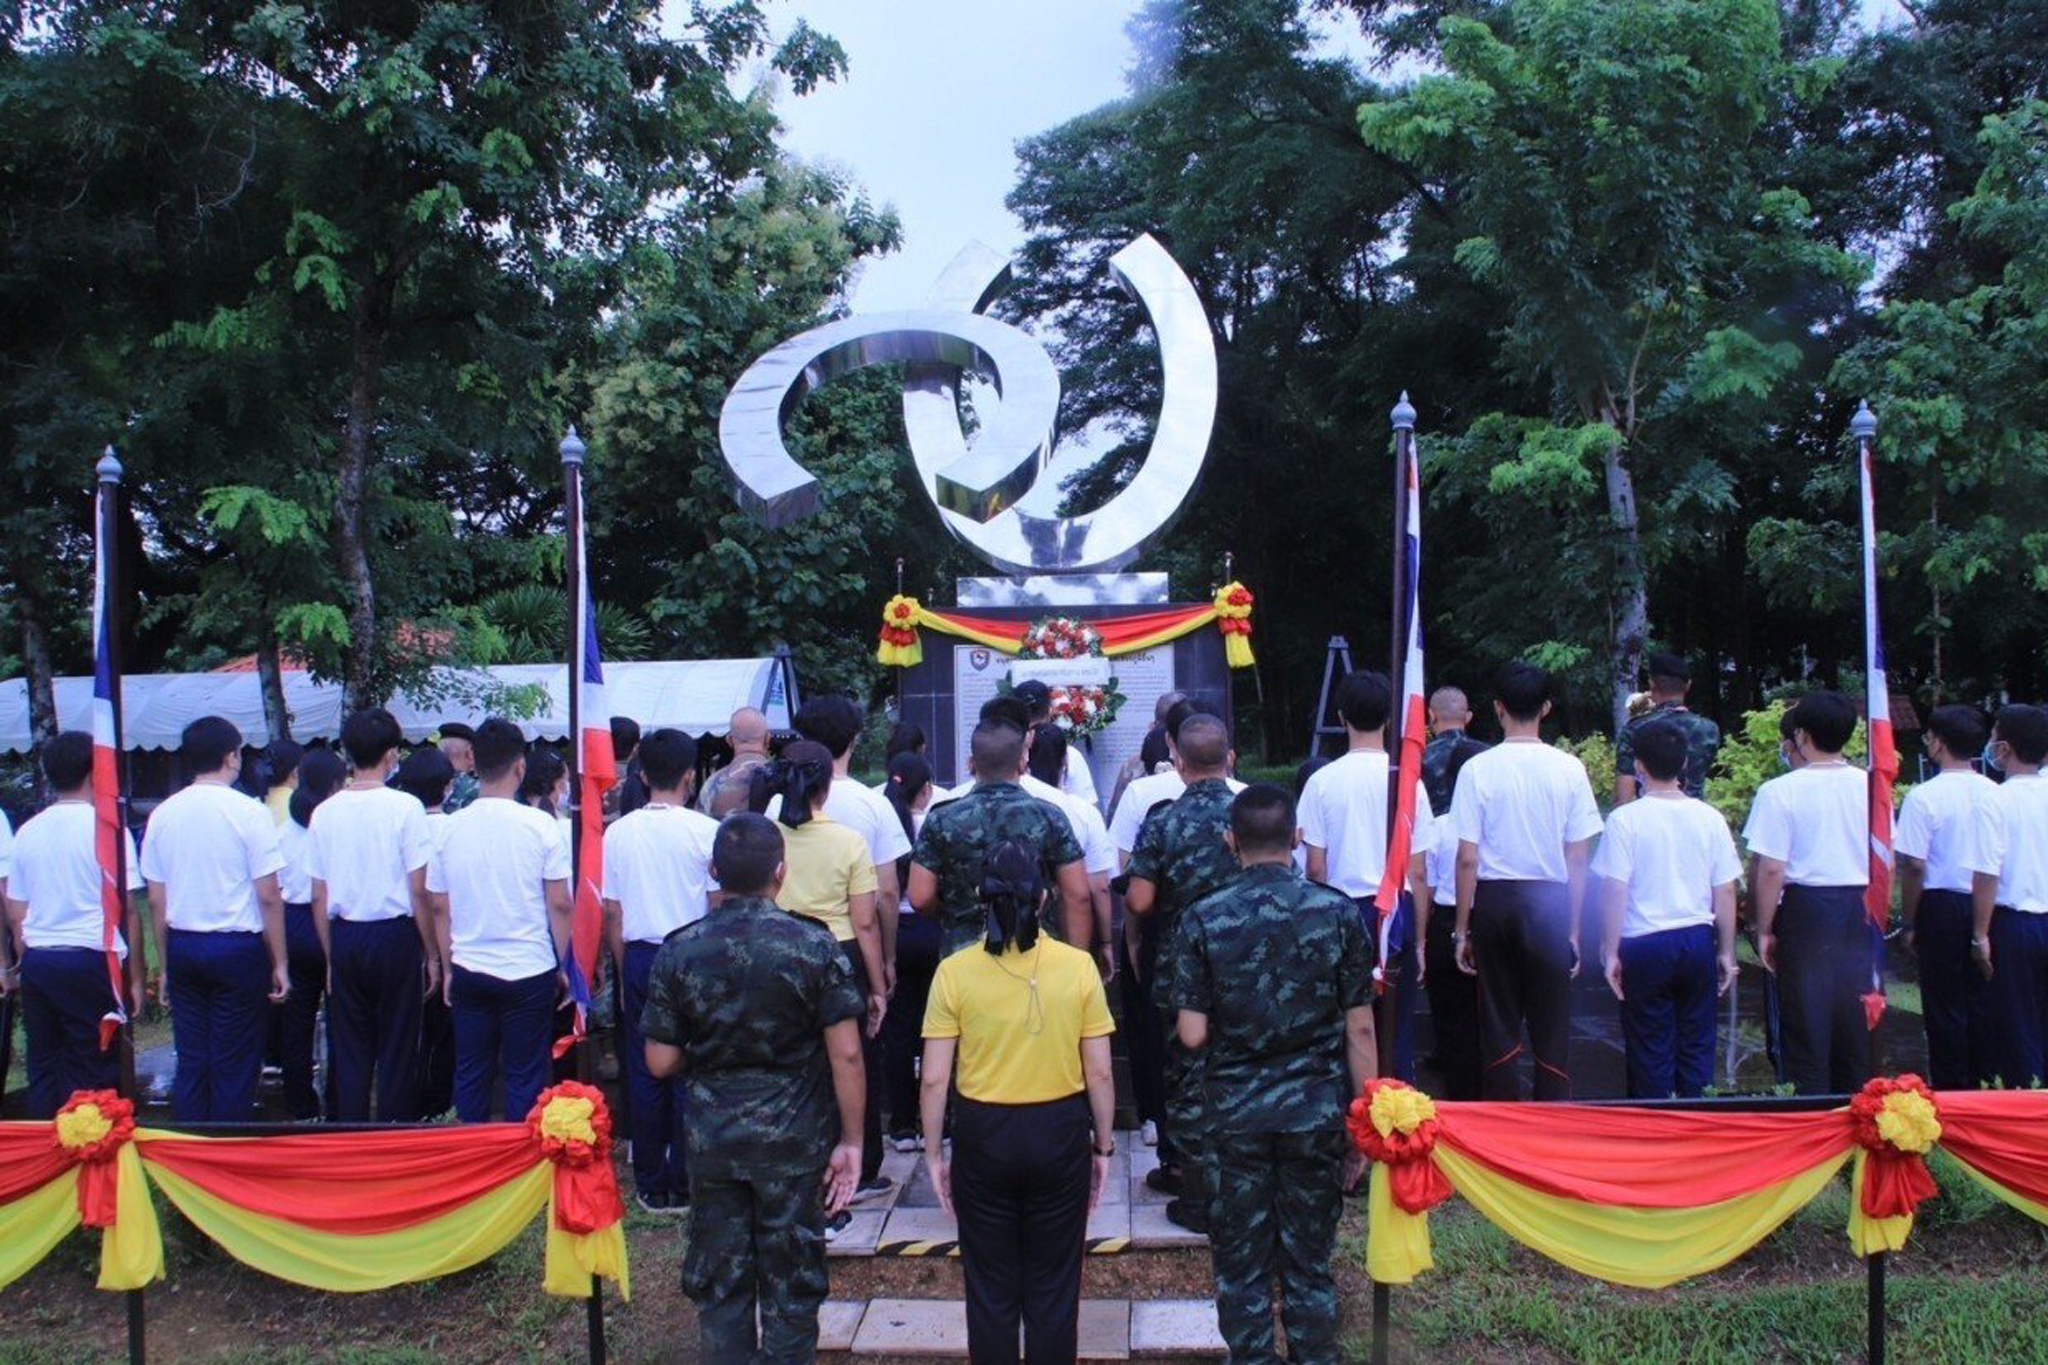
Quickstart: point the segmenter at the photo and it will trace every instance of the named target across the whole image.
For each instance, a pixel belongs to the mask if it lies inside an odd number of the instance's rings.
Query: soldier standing
[[[1489,747],[1466,733],[1471,719],[1469,700],[1460,688],[1446,685],[1438,688],[1429,698],[1428,707],[1430,736],[1423,753],[1421,779],[1434,811],[1441,815],[1449,813],[1457,773],[1465,761]]]
[[[1126,909],[1140,918],[1156,917],[1160,964],[1154,988],[1154,1005],[1164,1014],[1166,1118],[1159,1146],[1161,1167],[1147,1178],[1152,1188],[1180,1196],[1166,1205],[1167,1218],[1192,1231],[1207,1233],[1211,1184],[1205,1163],[1201,1058],[1178,1041],[1172,1016],[1174,937],[1182,910],[1237,879],[1239,866],[1225,839],[1233,793],[1226,780],[1231,758],[1227,729],[1218,717],[1196,714],[1182,723],[1176,745],[1180,773],[1188,785],[1179,799],[1145,819],[1129,870]]]
[[[864,1098],[860,1025],[867,1008],[837,941],[821,924],[780,910],[773,898],[782,880],[783,839],[772,820],[742,812],[725,820],[714,841],[711,866],[726,898],[708,914],[668,936],[651,970],[641,1023],[648,1072],[657,1079],[682,1074],[687,1092],[691,1226],[683,1268],[683,1286],[698,1310],[704,1360],[808,1362],[815,1357],[819,1308],[828,1293],[824,1220],[850,1203],[859,1177]]]
[[[1637,798],[1641,791],[1635,773],[1634,739],[1642,726],[1663,719],[1679,725],[1687,739],[1687,761],[1679,786],[1684,795],[1700,800],[1721,741],[1721,731],[1713,721],[1690,710],[1685,703],[1691,683],[1691,665],[1681,655],[1660,651],[1649,656],[1650,707],[1624,725],[1617,738],[1616,767],[1613,803],[1617,808]]]
[[[1300,1365],[1335,1365],[1339,1358],[1337,1298],[1330,1265],[1348,1172],[1344,1114],[1349,1099],[1375,1071],[1372,952],[1362,921],[1347,897],[1296,874],[1290,858],[1296,835],[1294,804],[1282,789],[1258,783],[1231,802],[1228,838],[1244,870],[1238,880],[1183,911],[1175,940],[1171,976],[1179,1043],[1202,1056],[1208,1157],[1218,1182],[1212,1213],[1232,1235],[1211,1240],[1219,1323],[1233,1361],[1275,1360],[1273,1307],[1276,1276],[1291,1360]]]
[[[1092,943],[1094,924],[1083,855],[1064,809],[1029,795],[1017,783],[1025,768],[1025,736],[1019,728],[1004,721],[984,720],[972,733],[970,758],[976,784],[962,796],[930,808],[913,852],[907,894],[916,913],[936,917],[943,933],[942,957],[980,942],[986,933],[979,888],[984,860],[994,847],[1014,839],[1033,849],[1056,879],[1062,908],[1065,942],[1088,951]]]

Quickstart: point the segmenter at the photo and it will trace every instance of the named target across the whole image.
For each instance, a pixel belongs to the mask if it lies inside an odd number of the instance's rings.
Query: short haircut
[[[1791,712],[1795,731],[1803,730],[1817,748],[1826,753],[1838,753],[1846,746],[1854,732],[1857,721],[1856,709],[1846,696],[1835,690],[1820,690],[1808,694],[1800,699]]]
[[[1296,828],[1296,802],[1285,789],[1271,783],[1250,784],[1233,799],[1230,810],[1231,829],[1240,853],[1266,854],[1286,851],[1291,847]]]
[[[983,720],[972,733],[970,754],[971,767],[975,777],[987,780],[1014,780],[1020,769],[1024,751],[1024,731],[1001,720]]]
[[[1675,652],[1661,651],[1649,655],[1646,664],[1646,671],[1653,682],[1662,681],[1685,684],[1690,683],[1692,676],[1691,663],[1683,656]]]
[[[1140,745],[1139,760],[1145,774],[1151,774],[1162,764],[1167,763],[1171,757],[1163,729],[1153,729],[1148,731]]]
[[[1339,717],[1351,728],[1363,732],[1377,731],[1387,723],[1391,704],[1391,689],[1386,675],[1371,670],[1359,670],[1348,674],[1339,682],[1335,702]]]
[[[1496,699],[1511,718],[1521,722],[1532,722],[1541,719],[1544,705],[1551,700],[1552,679],[1549,672],[1527,661],[1517,660],[1503,665],[1496,676],[1495,687]]]
[[[1786,703],[1785,709],[1780,713],[1779,730],[1781,740],[1788,742],[1794,738],[1797,729],[1796,716],[1797,697]]]
[[[94,744],[91,734],[83,731],[62,731],[42,746],[41,765],[53,789],[62,792],[79,788],[92,777]]]
[[[1031,723],[1030,708],[1026,703],[1013,694],[993,696],[981,706],[978,719],[981,723],[993,722],[1011,727],[1021,735],[1029,729]]]
[[[526,772],[518,790],[518,799],[546,810],[551,814],[559,814],[554,805],[554,788],[567,777],[567,765],[565,759],[551,748],[535,745],[528,748]]]
[[[196,777],[221,771],[231,756],[242,747],[242,734],[233,723],[220,716],[208,715],[194,720],[185,727],[181,735],[179,751],[181,760],[188,773]]]
[[[1177,748],[1181,729],[1189,719],[1198,716],[1216,716],[1215,709],[1206,703],[1185,698],[1170,710],[1164,723],[1167,735]]]
[[[922,727],[913,721],[900,720],[893,725],[886,741],[884,758],[885,764],[906,753],[921,753],[927,745],[927,737]]]
[[[474,763],[478,781],[497,781],[508,775],[517,761],[525,755],[527,747],[525,736],[516,724],[504,718],[492,717],[480,724],[473,737]]]
[[[297,768],[305,752],[302,746],[289,738],[272,742],[265,752],[270,787],[276,788],[295,776]]]
[[[1662,781],[1675,781],[1684,773],[1689,755],[1689,746],[1684,730],[1675,722],[1664,717],[1645,722],[1634,728],[1632,742],[1636,758],[1650,777]]]
[[[1926,728],[1929,733],[1940,739],[1951,754],[1962,759],[1974,758],[1984,749],[1988,734],[1988,728],[1982,714],[1976,707],[1962,704],[1950,704],[1936,708],[1928,718]]]
[[[663,728],[650,733],[639,743],[638,758],[643,779],[651,790],[672,790],[678,788],[697,765],[697,744],[693,738],[677,729]]]
[[[1013,688],[1012,695],[1024,702],[1029,709],[1032,722],[1041,721],[1049,717],[1051,709],[1051,688],[1045,682],[1035,679],[1028,679]]]
[[[612,716],[609,723],[614,755],[617,760],[623,762],[634,754],[641,741],[642,731],[638,722],[631,717]]]
[[[720,886],[727,895],[758,896],[767,894],[772,887],[775,871],[784,858],[784,839],[775,822],[754,812],[737,812],[727,817],[719,826],[713,842],[712,868]]]
[[[426,746],[414,750],[400,763],[394,776],[394,786],[418,799],[424,807],[431,809],[445,801],[455,774],[452,763],[438,747]]]
[[[804,703],[794,718],[794,728],[803,738],[823,744],[834,760],[847,754],[859,736],[865,722],[865,711],[851,698],[842,694],[821,694]]]
[[[389,710],[382,708],[370,708],[354,712],[343,721],[340,733],[342,749],[353,767],[359,771],[370,769],[403,743],[403,734],[398,722]]]
[[[2033,705],[2016,704],[2001,708],[1996,721],[1996,736],[2009,745],[2014,756],[2028,765],[2038,765],[2048,758],[2048,711]]]
[[[443,741],[450,740],[458,740],[466,742],[474,742],[476,732],[470,725],[457,721],[442,722],[437,728],[438,738]]]
[[[1312,776],[1334,760],[1327,754],[1314,754],[1297,766],[1293,782],[1293,794],[1298,802]]]
[[[1176,745],[1185,766],[1204,771],[1215,771],[1224,768],[1228,762],[1230,740],[1227,728],[1220,718],[1208,715],[1189,716],[1183,723]]]
[[[1055,787],[1060,786],[1069,751],[1068,737],[1060,727],[1049,722],[1034,725],[1030,735],[1029,754],[1029,771],[1034,777]]]
[[[1170,690],[1160,694],[1155,703],[1155,724],[1163,724],[1168,714],[1175,705],[1186,700],[1186,693],[1178,690]]]
[[[1447,717],[1451,716],[1470,717],[1470,703],[1464,691],[1455,685],[1442,685],[1429,695],[1428,705],[1431,710]]]

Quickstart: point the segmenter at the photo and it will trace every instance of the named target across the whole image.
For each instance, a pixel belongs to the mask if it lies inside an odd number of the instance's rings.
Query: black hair
[[[981,706],[978,716],[979,723],[998,723],[1014,729],[1021,735],[1029,730],[1031,722],[1030,709],[1027,703],[1012,694],[993,696]]]
[[[791,829],[799,828],[811,820],[815,801],[829,789],[833,779],[833,756],[823,743],[810,740],[799,740],[786,747],[779,758],[754,768],[750,776],[749,809],[761,814],[775,796],[782,797],[778,821]]]
[[[1511,718],[1524,723],[1540,720],[1545,704],[1551,700],[1552,679],[1549,672],[1527,661],[1517,660],[1503,665],[1496,676],[1495,689],[1496,699]]]
[[[914,722],[901,720],[893,725],[886,741],[884,757],[885,763],[892,761],[900,754],[911,753],[922,753],[927,746],[927,738],[923,728]]]
[[[2014,757],[2029,765],[2038,765],[2048,758],[2048,711],[2034,705],[2014,704],[2001,709],[1996,720],[1996,736],[2010,746]]]
[[[622,764],[633,755],[641,742],[642,730],[638,722],[630,717],[613,715],[608,722],[615,759]]]
[[[419,800],[422,806],[430,810],[444,802],[455,775],[452,763],[436,746],[422,746],[409,753],[398,766],[393,779],[394,786]]]
[[[1846,746],[1854,732],[1857,721],[1857,710],[1846,696],[1835,690],[1819,690],[1802,697],[1792,709],[1791,715],[1794,731],[1803,730],[1815,746],[1824,753],[1838,753]]]
[[[1166,735],[1177,748],[1181,727],[1192,717],[1203,715],[1216,715],[1215,710],[1207,704],[1190,698],[1177,703],[1168,711],[1164,724]]]
[[[1636,758],[1650,777],[1662,781],[1676,781],[1685,770],[1689,754],[1689,744],[1683,729],[1674,721],[1660,717],[1637,726],[1633,731],[1633,746]]]
[[[356,771],[365,771],[373,767],[403,742],[403,734],[398,722],[389,710],[380,707],[360,710],[348,716],[340,727],[341,747]]]
[[[1797,699],[1793,699],[1780,714],[1779,727],[1781,741],[1789,742],[1793,739],[1797,729],[1796,716]]]
[[[498,781],[507,776],[517,761],[526,755],[528,745],[523,732],[511,721],[498,717],[491,717],[483,722],[471,737],[475,772],[480,781]]]
[[[1225,767],[1229,761],[1230,743],[1228,729],[1220,717],[1198,713],[1185,718],[1177,744],[1183,764],[1190,768],[1211,771]]]
[[[984,946],[989,953],[1000,956],[1009,945],[1026,952],[1037,940],[1039,911],[1045,892],[1045,883],[1037,854],[1022,840],[1006,840],[990,847],[982,862],[978,896],[985,915],[986,931]]]
[[[1139,750],[1140,763],[1146,774],[1154,772],[1160,765],[1168,762],[1171,757],[1165,732],[1163,727],[1153,727],[1146,733]]]
[[[296,771],[305,751],[301,745],[289,738],[272,742],[264,752],[268,788],[273,789],[284,784]]]
[[[639,741],[638,758],[642,777],[650,790],[672,790],[678,788],[697,765],[698,757],[696,740],[678,729],[663,728],[656,730]]]
[[[1683,656],[1675,652],[1661,651],[1650,654],[1646,661],[1646,671],[1653,682],[1661,680],[1678,683],[1689,683],[1692,678],[1691,663]]]
[[[220,716],[208,715],[196,719],[183,728],[179,748],[180,760],[191,777],[210,775],[223,769],[231,756],[242,747],[242,734],[233,723]]]
[[[1333,761],[1331,756],[1324,754],[1317,754],[1309,757],[1297,767],[1293,782],[1293,793],[1298,803],[1311,777],[1319,770]]]
[[[985,719],[975,729],[971,737],[970,762],[974,776],[980,779],[999,781],[1014,781],[1023,758],[1024,736],[1022,731],[1001,720]]]
[[[916,826],[913,808],[920,794],[931,785],[932,777],[930,766],[923,756],[912,752],[897,753],[889,762],[884,794],[895,812],[907,840],[915,844]],[[907,884],[908,868],[912,856],[907,852],[897,860],[899,885]]]
[[[1057,724],[1045,722],[1034,726],[1030,734],[1028,770],[1034,777],[1054,787],[1060,786],[1069,751],[1068,736]]]
[[[292,820],[302,828],[309,827],[313,812],[319,805],[341,788],[346,779],[347,769],[340,755],[331,750],[322,748],[307,751],[303,756],[297,770],[299,782],[289,802],[288,811]]]
[[[477,731],[465,723],[457,721],[442,722],[437,728],[438,740],[459,740],[474,743]]]
[[[72,730],[60,732],[42,746],[41,765],[53,789],[59,792],[69,791],[80,787],[92,776],[94,744],[92,734],[83,731]]]
[[[1024,702],[1028,709],[1030,720],[1035,723],[1045,720],[1051,714],[1051,687],[1039,679],[1028,679],[1012,688],[1012,695]]]
[[[1265,854],[1290,849],[1297,828],[1295,800],[1286,790],[1274,784],[1261,782],[1249,785],[1235,796],[1230,807],[1231,829],[1240,853]]]
[[[724,892],[736,896],[760,896],[769,893],[777,866],[781,864],[784,854],[784,839],[775,822],[755,812],[735,812],[721,822],[714,837],[711,868]]]
[[[528,753],[526,772],[517,792],[517,797],[522,803],[531,805],[551,816],[561,815],[554,805],[554,789],[567,773],[567,766],[563,758],[551,749],[536,744]]]
[[[1981,712],[1972,705],[1950,704],[1936,708],[1929,717],[1926,726],[1927,732],[1941,740],[1952,756],[1966,760],[1976,757],[1985,747],[1988,729]]]
[[[843,694],[820,694],[805,702],[796,714],[793,723],[795,729],[803,738],[822,744],[834,760],[846,754],[858,738],[865,722],[865,713],[858,703]]]
[[[1335,701],[1337,712],[1346,725],[1361,732],[1373,732],[1386,725],[1391,707],[1391,689],[1387,676],[1376,671],[1361,670],[1348,673],[1339,684]]]

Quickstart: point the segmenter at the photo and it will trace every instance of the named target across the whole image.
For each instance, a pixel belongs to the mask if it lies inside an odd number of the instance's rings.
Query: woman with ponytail
[[[305,750],[296,771],[297,785],[288,798],[288,820],[278,829],[284,865],[278,876],[284,907],[290,992],[282,1003],[271,1007],[278,1012],[284,1097],[293,1119],[318,1120],[323,1112],[314,1078],[314,1043],[319,1012],[327,983],[327,961],[313,917],[311,876],[308,863],[309,827],[314,810],[343,786],[348,773],[341,756],[328,749]]]
[[[987,933],[981,946],[962,949],[941,962],[933,982],[923,1028],[922,1112],[926,1157],[941,1204],[958,1219],[971,1359],[977,1362],[1017,1362],[1020,1320],[1027,1365],[1068,1365],[1076,1359],[1081,1266],[1087,1220],[1100,1196],[1114,1144],[1110,1035],[1114,1028],[1093,957],[1040,932],[1039,918],[1047,893],[1044,873],[1032,848],[1013,840],[993,846],[983,863],[980,893]],[[941,1146],[949,1089],[957,1086],[951,1158]]]

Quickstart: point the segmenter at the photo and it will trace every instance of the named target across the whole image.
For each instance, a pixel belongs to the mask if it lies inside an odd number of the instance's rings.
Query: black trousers
[[[1996,1055],[1997,1031],[1993,1021],[1991,988],[1973,961],[1969,942],[1973,936],[1974,905],[1970,893],[1930,889],[1922,894],[1914,926],[1929,1057],[1929,1081],[1936,1090],[1973,1089],[1989,1082],[1999,1069]]]
[[[888,1128],[892,1136],[916,1136],[920,1125],[918,1063],[922,1048],[921,1028],[942,943],[942,933],[935,919],[907,911],[900,916],[897,937],[897,988],[883,1029],[885,1086],[889,1110]]]
[[[994,1105],[956,1097],[951,1182],[959,1226],[970,1358],[977,1365],[1017,1365],[1019,1329],[1023,1324],[1025,1365],[1069,1365],[1076,1360],[1081,1275],[1090,1177],[1092,1120],[1085,1094],[1028,1105]]]
[[[1519,1058],[1524,1049],[1524,1028],[1533,1063],[1533,1095],[1538,1100],[1568,1100],[1572,1094],[1568,1063],[1572,955],[1567,885],[1533,881],[1482,881],[1477,885],[1469,928],[1476,963],[1482,1098],[1515,1100],[1521,1098]]]
[[[860,1022],[866,1091],[861,1179],[864,1183],[878,1178],[882,1157],[883,1049],[880,1037],[868,1038],[865,1017]],[[840,943],[854,981],[860,985],[863,999],[867,997],[868,971],[857,941],[847,940]]]
[[[1456,915],[1455,906],[1438,905],[1433,908],[1426,933],[1426,974],[1424,983],[1435,1039],[1435,1061],[1443,1077],[1441,1094],[1452,1100],[1477,1100],[1480,1095],[1480,1053],[1478,1033],[1478,987],[1476,979],[1466,975],[1456,967],[1454,938]]]
[[[1157,927],[1148,918],[1140,922],[1140,939],[1135,959],[1127,949],[1122,935],[1118,935],[1118,950],[1124,960],[1119,985],[1123,1016],[1119,1024],[1127,1050],[1134,1104],[1140,1121],[1150,1121],[1164,1129],[1165,1112],[1164,1046],[1159,1013],[1153,1004],[1152,991],[1157,952]],[[1168,1140],[1163,1134],[1160,1142],[1165,1146]]]
[[[282,1074],[285,1100],[292,1118],[303,1121],[318,1120],[322,1114],[322,1101],[315,1074],[315,1038],[320,1010],[328,979],[327,960],[320,943],[310,902],[285,906],[287,962],[292,990],[285,1001],[273,1007],[273,1017],[280,1021]]]
[[[373,1083],[377,1118],[386,1122],[415,1120],[419,1096],[418,1073],[423,992],[423,947],[412,916],[361,922],[337,917],[329,922],[332,991],[328,1003],[329,1066],[334,1120],[361,1123],[371,1118]]]
[[[1773,924],[1781,1016],[1782,1073],[1799,1094],[1852,1094],[1871,1076],[1871,1041],[1861,996],[1871,990],[1875,947],[1863,904],[1864,888],[1853,886],[1820,887],[1787,885]]]

